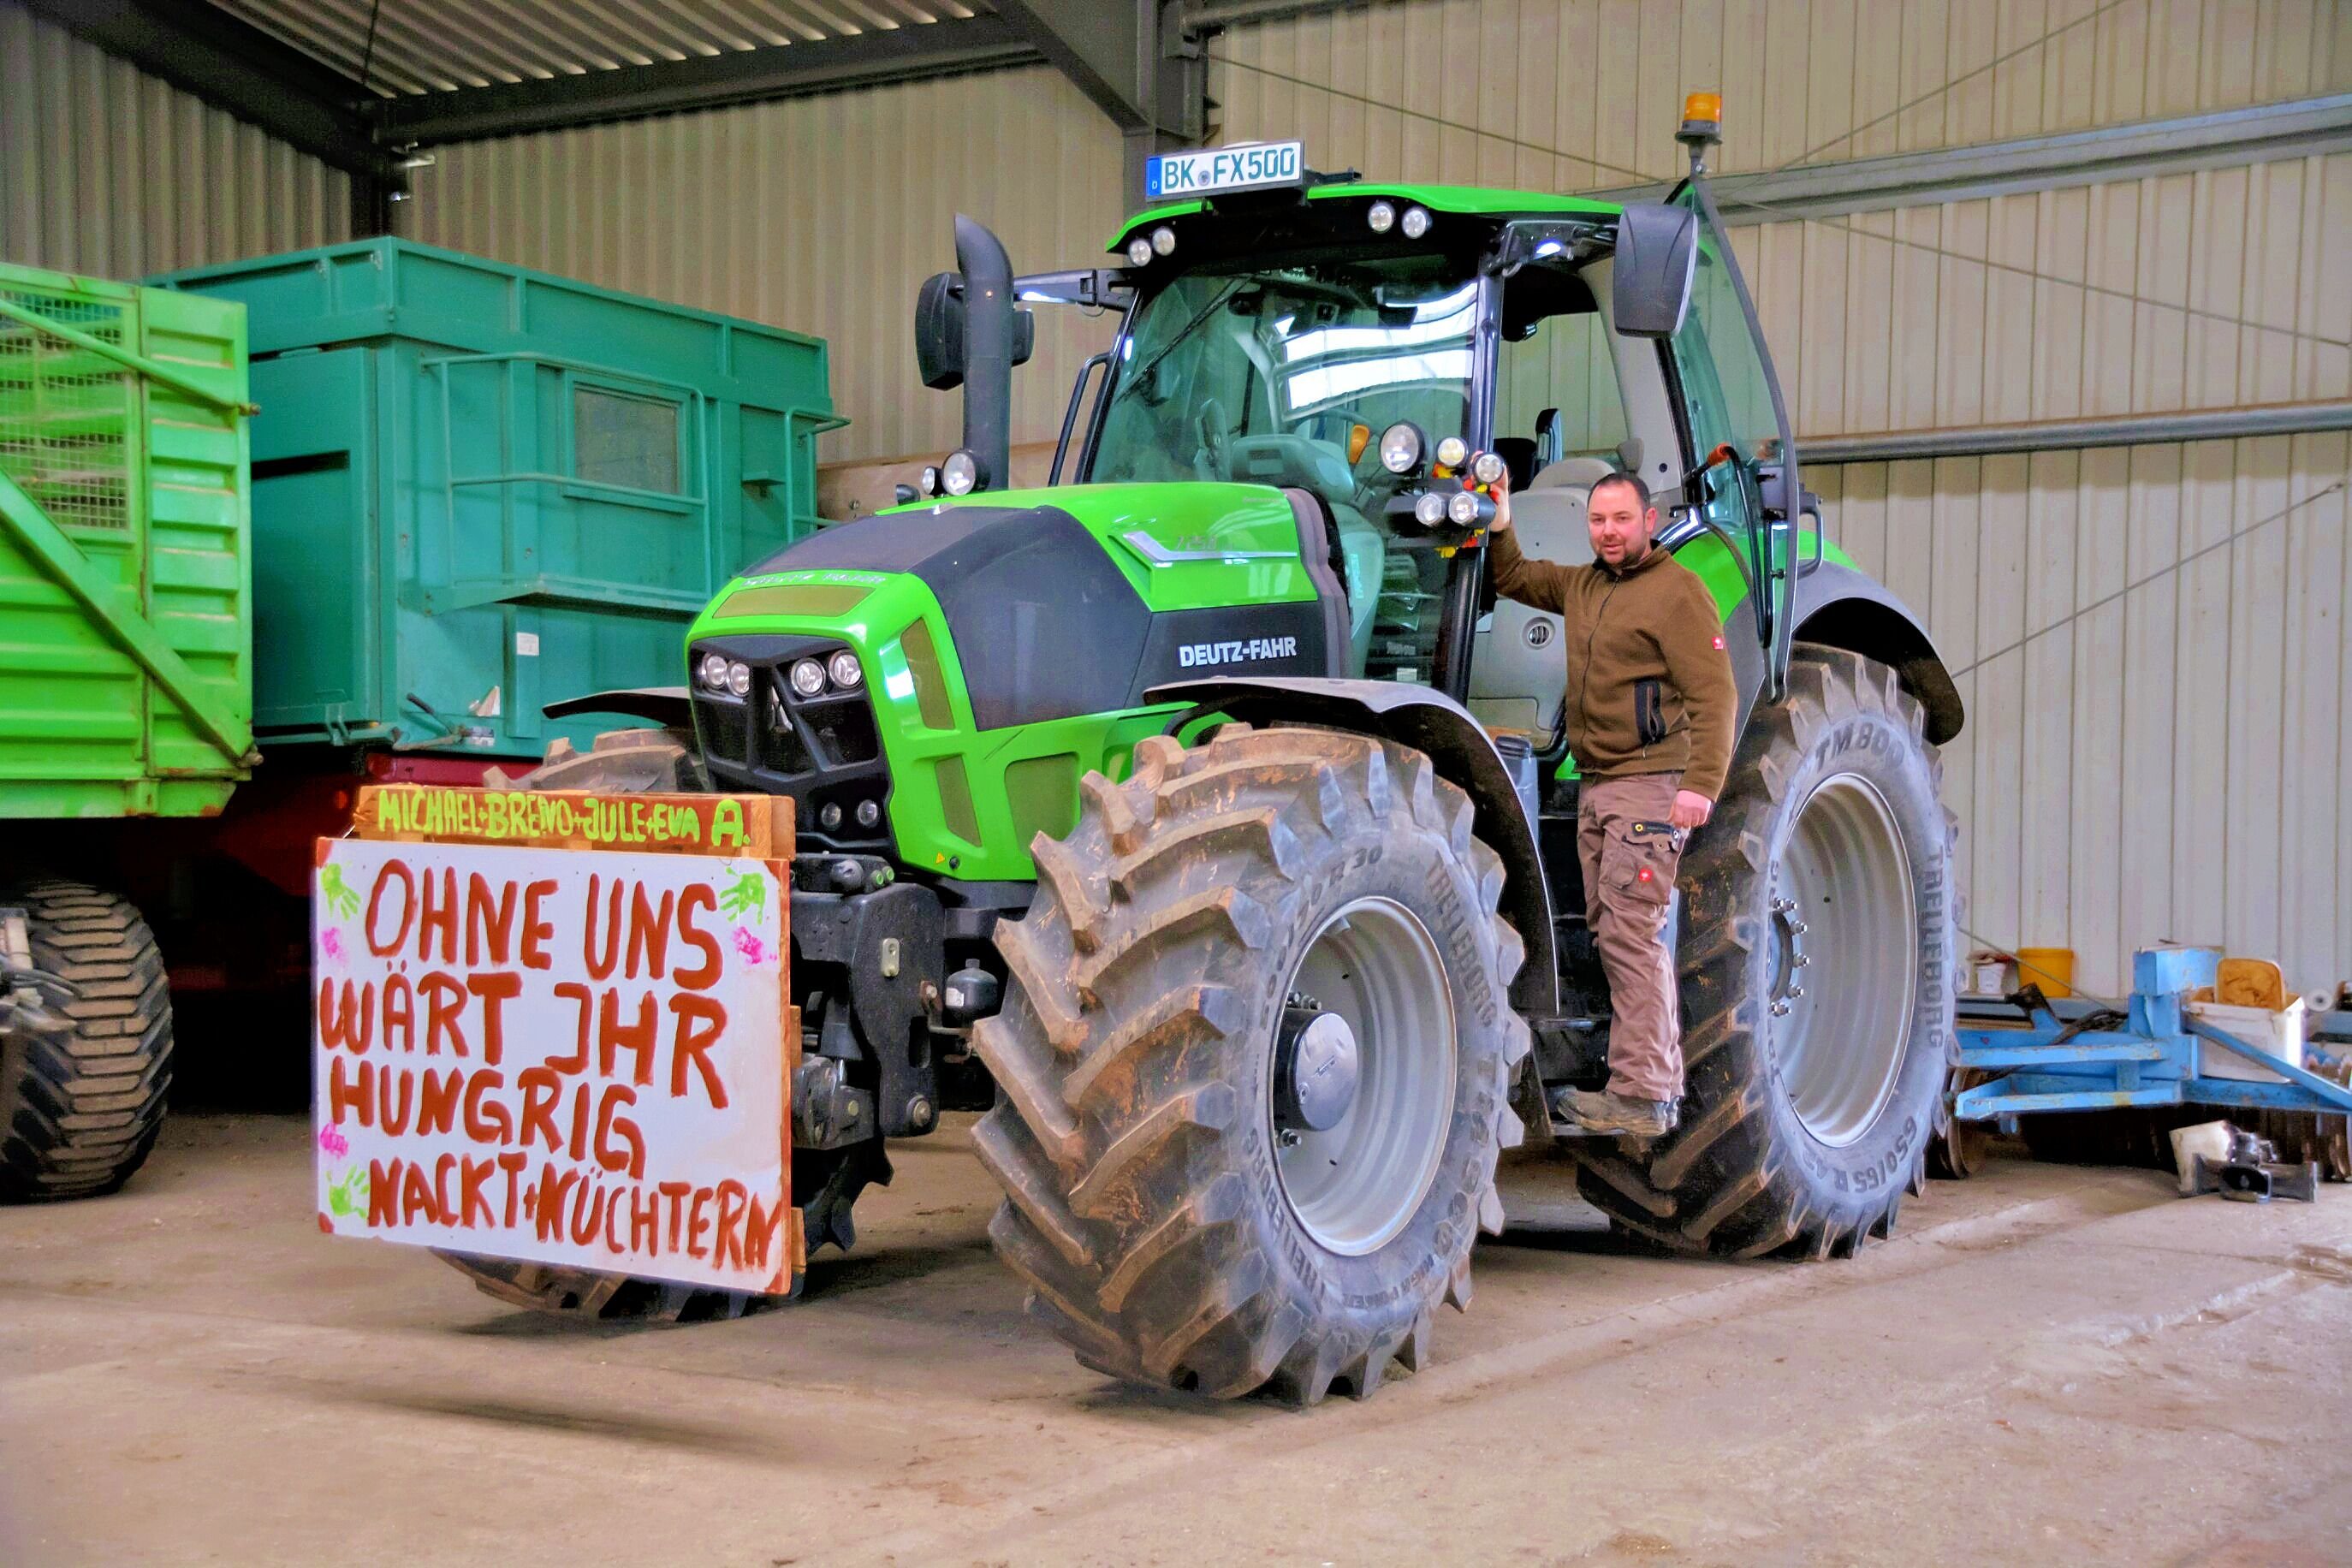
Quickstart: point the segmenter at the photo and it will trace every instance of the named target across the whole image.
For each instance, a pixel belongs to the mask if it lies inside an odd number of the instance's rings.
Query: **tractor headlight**
[[[1416,522],[1426,529],[1435,529],[1444,522],[1447,513],[1447,498],[1436,492],[1424,492],[1415,500],[1413,513]]]
[[[751,669],[746,663],[740,661],[729,661],[726,670],[727,690],[738,697],[747,696],[751,679]]]
[[[1423,437],[1418,427],[1408,421],[1400,421],[1388,427],[1381,437],[1379,450],[1381,466],[1391,474],[1402,475],[1411,472],[1421,462],[1423,449]]]
[[[1417,239],[1422,237],[1430,230],[1431,217],[1426,209],[1417,205],[1408,207],[1402,215],[1401,226],[1403,234],[1407,238]]]
[[[1394,226],[1396,216],[1394,206],[1386,200],[1376,200],[1367,211],[1367,224],[1373,233],[1386,235]]]
[[[1139,268],[1146,266],[1153,259],[1153,250],[1150,241],[1144,237],[1139,236],[1129,241],[1126,248],[1126,254],[1131,265]]]
[[[698,678],[706,688],[714,691],[723,691],[727,689],[728,659],[722,655],[714,652],[706,654],[699,662],[698,668]]]
[[[1458,470],[1468,461],[1469,454],[1466,440],[1458,436],[1448,436],[1438,442],[1435,450],[1436,462],[1444,468]]]
[[[1457,526],[1465,528],[1475,526],[1478,520],[1480,510],[1480,499],[1475,492],[1465,489],[1454,492],[1445,503],[1447,518]]]
[[[1478,454],[1470,466],[1472,478],[1479,484],[1491,486],[1503,479],[1507,471],[1507,464],[1498,453],[1488,451]]]
[[[1176,237],[1171,228],[1163,225],[1155,227],[1150,237],[1150,248],[1158,255],[1163,257],[1171,255],[1176,246]]]
[[[803,698],[813,698],[821,693],[825,686],[825,673],[824,666],[816,658],[803,658],[793,665],[788,676],[793,691]]]
[[[862,668],[854,652],[845,649],[835,652],[828,661],[827,669],[834,684],[845,689],[856,688],[862,681]]]
[[[880,818],[880,809],[877,802],[869,798],[859,802],[856,808],[856,822],[863,827],[872,829],[877,826]]]
[[[945,493],[952,497],[963,497],[981,488],[982,477],[977,457],[968,449],[959,448],[949,456],[940,468],[940,481]]]
[[[938,465],[925,465],[918,480],[918,491],[925,498],[935,498],[940,494],[940,473]]]

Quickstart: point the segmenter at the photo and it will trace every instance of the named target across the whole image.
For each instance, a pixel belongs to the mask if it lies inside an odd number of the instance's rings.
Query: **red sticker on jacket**
[[[1654,879],[1651,869],[1645,867],[1639,869],[1638,874],[1638,879],[1643,882],[1648,882]]]
[[[1727,647],[1722,635],[1718,634],[1713,637],[1713,646],[1715,649],[1720,651]]]

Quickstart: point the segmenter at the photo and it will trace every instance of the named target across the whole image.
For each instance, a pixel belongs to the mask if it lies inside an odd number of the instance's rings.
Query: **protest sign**
[[[320,840],[315,881],[313,1008],[319,1224],[333,1233],[738,1290],[787,1294],[802,1249],[790,1189],[788,1079],[799,1042],[789,1005],[789,889],[780,863],[746,855],[635,851],[706,849],[730,821],[717,797],[545,796],[480,792],[369,789],[362,801],[368,828],[404,831],[411,806],[441,812],[441,829],[533,842],[541,828],[633,847],[593,850],[357,839]],[[790,819],[751,839],[740,805],[730,820],[746,846],[790,853]],[[488,801],[572,801],[574,812],[528,816]],[[693,802],[675,815],[661,802]]]

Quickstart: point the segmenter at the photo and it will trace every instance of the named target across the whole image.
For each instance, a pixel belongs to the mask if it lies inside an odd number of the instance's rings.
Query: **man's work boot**
[[[1612,1092],[1570,1089],[1559,1097],[1554,1109],[1573,1123],[1574,1131],[1590,1136],[1627,1136],[1642,1139],[1657,1138],[1673,1131],[1678,1123],[1678,1102],[1675,1100],[1654,1100],[1620,1096]]]

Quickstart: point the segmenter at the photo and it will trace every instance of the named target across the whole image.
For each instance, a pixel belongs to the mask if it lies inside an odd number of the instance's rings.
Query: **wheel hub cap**
[[[1287,1006],[1277,1037],[1276,1061],[1276,1129],[1325,1131],[1337,1125],[1355,1101],[1360,1073],[1360,1055],[1354,1033],[1343,1016],[1316,1007]]]

